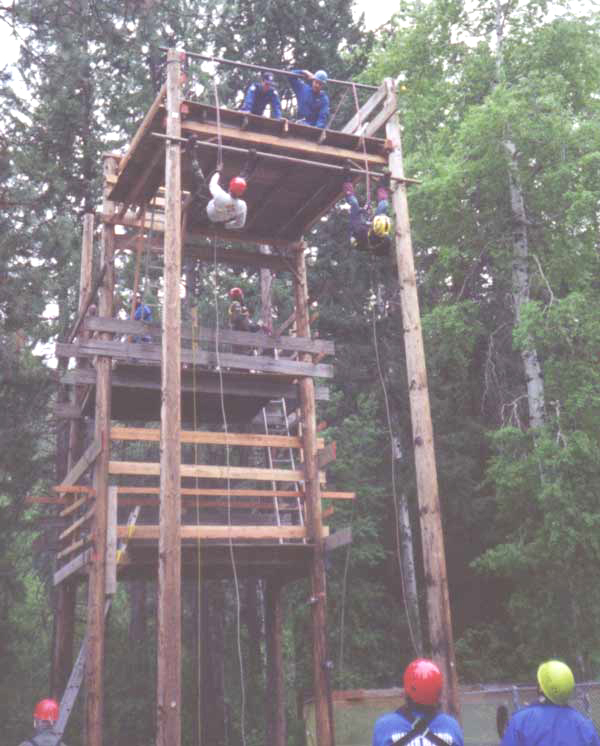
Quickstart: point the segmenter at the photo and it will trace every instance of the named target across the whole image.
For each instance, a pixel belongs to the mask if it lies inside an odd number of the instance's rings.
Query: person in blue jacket
[[[261,81],[256,81],[247,88],[241,110],[257,115],[262,116],[267,105],[270,105],[271,118],[276,119],[281,119],[282,115],[281,104],[278,92],[273,86],[274,82],[273,74],[269,72],[262,72]]]
[[[371,746],[392,746],[396,744],[403,746],[464,746],[464,737],[460,726],[455,718],[440,711],[439,703],[443,685],[443,679],[441,671],[433,661],[426,659],[416,659],[409,664],[404,673],[405,705],[394,712],[386,714],[376,720]]]
[[[297,99],[297,121],[301,124],[305,124],[321,128],[325,128],[329,118],[330,105],[328,96],[324,89],[328,81],[327,73],[323,70],[318,70],[314,75],[307,70],[294,69],[288,79]],[[296,76],[301,75],[306,79],[304,80]]]
[[[141,293],[137,293],[134,303],[134,320],[138,321],[151,322],[153,321],[153,316],[152,309],[144,303]],[[152,340],[151,336],[147,335],[139,336],[134,336],[132,341],[135,343],[144,342],[151,342]]]
[[[592,721],[567,704],[575,686],[573,674],[569,666],[559,660],[549,660],[539,666],[537,673],[537,678],[540,695],[538,701],[514,713],[509,721],[500,746],[577,746],[600,746],[600,738]]]

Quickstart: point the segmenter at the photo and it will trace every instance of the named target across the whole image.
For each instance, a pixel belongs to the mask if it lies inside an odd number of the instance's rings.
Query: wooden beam
[[[247,479],[259,481],[276,481],[295,482],[303,479],[304,475],[303,470],[291,469],[267,469],[263,468],[209,465],[189,465],[181,464],[181,477],[224,479]],[[157,462],[110,461],[109,470],[110,475],[134,475],[161,476],[161,464]],[[325,472],[318,472],[321,483],[325,481]]]
[[[90,538],[83,538],[76,541],[57,553],[56,555],[56,559],[60,559],[65,556],[71,554],[90,542]]]
[[[237,497],[292,498],[297,497],[304,498],[304,492],[296,490],[240,489],[233,488],[225,492],[223,488],[186,488],[182,487],[180,491],[182,497],[207,496],[222,496],[227,494],[233,497]],[[160,489],[156,487],[146,486],[142,487],[138,486],[126,487],[117,487],[118,495],[127,495],[132,494],[139,495],[150,494],[160,494]],[[347,500],[356,498],[355,492],[338,491],[325,491],[320,492],[323,499],[340,499]]]
[[[98,276],[80,304],[80,309],[73,327],[67,337],[67,342],[72,342],[78,334],[81,325],[91,305],[108,269],[106,264],[102,266],[102,267]]]
[[[309,352],[313,354],[333,355],[335,351],[334,341],[320,339],[313,340],[298,336],[285,336],[269,334],[260,332],[246,332],[221,329],[218,334],[214,328],[206,327],[194,327],[190,324],[183,324],[181,330],[181,338],[212,342],[228,343],[255,347]],[[85,329],[98,332],[110,332],[117,335],[134,334],[151,334],[156,337],[161,335],[160,325],[145,322],[101,317],[92,317],[85,322]]]
[[[307,538],[306,526],[231,526],[207,525],[203,526],[193,525],[181,525],[179,535],[181,540],[199,539],[230,540],[301,539]],[[131,539],[132,541],[141,540],[156,540],[159,536],[159,526],[153,525],[138,525]],[[126,538],[128,530],[127,526],[117,526],[117,538]]]
[[[71,524],[59,535],[59,539],[62,540],[71,534],[78,529],[85,523],[91,519],[95,512],[94,506],[92,506],[85,514],[76,520]]]
[[[382,109],[366,126],[364,134],[366,136],[372,136],[382,127],[386,124],[391,117],[397,112],[397,104],[395,95],[392,95],[393,89],[388,92],[389,97]],[[405,180],[403,176],[401,180]],[[391,82],[390,86],[394,84]]]
[[[297,361],[286,359],[276,359],[272,357],[244,355],[229,353],[218,353],[208,350],[181,350],[181,362],[209,366],[219,366],[239,370],[255,370],[273,374],[281,373],[286,375],[309,376],[328,378],[333,377],[333,366],[328,364],[314,364],[309,361]],[[88,357],[107,356],[128,363],[136,363],[141,360],[159,362],[161,358],[161,346],[148,343],[131,343],[99,339],[93,339],[77,344],[56,343],[56,356],[63,357]]]
[[[180,542],[181,514],[180,488],[182,471],[181,462],[181,311],[180,294],[182,237],[181,144],[174,140],[169,140],[166,145],[165,174],[165,215],[162,335],[161,376],[162,382],[160,488],[160,519],[158,565],[157,678],[157,746],[180,746],[182,705],[181,681],[182,673],[181,648],[181,546]],[[180,113],[182,72],[181,53],[171,48],[167,54],[167,117],[166,132],[169,137],[181,138],[181,117]]]
[[[334,159],[336,163],[341,164],[346,159],[356,157],[356,152],[352,149],[323,144],[314,144],[305,140],[290,136],[284,139],[276,135],[254,132],[249,132],[231,128],[219,130],[216,124],[206,122],[202,123],[189,120],[183,123],[183,130],[207,137],[221,137],[225,141],[232,139],[245,144],[248,149],[263,146],[272,147],[290,154],[296,154],[301,157],[318,158],[328,157]],[[367,161],[370,167],[387,165],[384,155],[367,153],[363,160]]]
[[[406,186],[400,181],[404,177],[400,121],[398,115],[394,115],[386,124],[386,134],[393,146],[389,159],[391,178],[399,180],[392,194],[392,204],[395,216],[395,247],[400,299],[400,313],[397,322],[404,343],[410,406],[415,466],[426,584],[429,634],[433,659],[438,663],[444,675],[443,706],[455,716],[459,715],[458,681],[456,668],[443,533],[427,375],[408,208]]]
[[[59,513],[59,517],[65,517],[69,515],[74,512],[90,500],[89,496],[86,495],[76,500],[70,504]]]
[[[306,496],[307,528],[309,537],[315,543],[311,564],[311,607],[313,686],[317,740],[318,746],[334,746],[334,735],[327,665],[326,622],[326,590],[325,553],[320,539],[323,535],[322,506],[320,492],[320,483],[317,459],[316,413],[313,378],[306,377],[299,380],[304,462],[304,480]],[[304,252],[298,252],[296,258],[296,271],[294,275],[294,286],[297,330],[300,336],[310,337],[310,312],[308,304],[308,284]]]
[[[385,98],[388,93],[384,85],[381,85],[360,108],[349,121],[340,131],[347,134],[355,134],[358,128],[365,123],[370,115]]]
[[[88,585],[88,611],[85,673],[86,687],[84,743],[88,746],[102,746],[103,740],[104,687],[105,571],[106,515],[108,482],[108,463],[110,456],[111,383],[112,365],[111,358],[101,354],[96,361],[97,384],[95,394],[95,440],[102,446],[94,465],[94,484],[97,494],[95,519],[92,524],[92,540],[94,548],[94,560],[90,567]],[[99,292],[99,314],[108,317],[113,316],[113,297],[115,281],[114,270],[114,227],[105,224],[102,229],[100,266],[107,266]],[[105,181],[103,192],[103,210],[109,214],[114,212],[115,206],[109,199],[109,187]],[[117,164],[114,158],[106,158],[104,164],[104,175],[115,173]]]
[[[263,435],[263,434],[202,431],[181,431],[181,442],[186,443],[258,447],[265,446],[296,448],[302,448],[302,439],[297,436]],[[160,430],[156,428],[144,428],[120,427],[112,426],[110,436],[112,440],[121,440],[155,442],[160,442]],[[320,438],[318,442],[318,448],[324,448],[324,439]]]
[[[88,549],[83,552],[65,564],[53,573],[53,583],[55,586],[60,584],[67,579],[74,573],[77,572],[88,565],[91,560],[92,550]]]
[[[68,486],[73,486],[76,481],[93,465],[102,451],[102,441],[97,437],[88,447],[80,459],[65,477],[62,483],[58,486],[57,491],[61,491],[61,488]]]
[[[163,83],[153,103],[147,112],[140,126],[136,132],[129,146],[127,153],[120,159],[118,173],[122,174],[138,146],[151,127],[153,121],[157,111],[162,105],[166,95],[166,83]]]

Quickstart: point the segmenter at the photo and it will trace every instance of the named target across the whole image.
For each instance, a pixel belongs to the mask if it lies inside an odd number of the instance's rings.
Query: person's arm
[[[255,102],[256,88],[256,84],[252,83],[248,88],[246,92],[245,97],[240,111],[252,112],[253,107]]]
[[[282,112],[280,99],[277,91],[271,90],[271,99],[270,103],[271,107],[271,118],[276,119],[282,119]]]
[[[247,207],[245,200],[238,200],[238,211],[235,218],[225,223],[225,228],[232,230],[240,229],[244,227],[246,221]]]
[[[210,193],[215,200],[218,206],[222,206],[230,200],[230,195],[224,190],[222,188],[219,183],[220,177],[220,171],[216,171],[211,178],[209,185]]]
[[[297,98],[301,97],[303,93],[303,89],[306,84],[304,82],[301,78],[297,77],[298,74],[306,76],[308,71],[298,69],[294,69],[290,72],[295,73],[295,75],[287,75],[288,81],[297,97]]]
[[[322,99],[318,117],[315,126],[321,128],[325,128],[329,118],[329,98],[327,94],[322,95]]]
[[[501,746],[519,746],[519,742],[517,741],[517,737],[516,728],[514,724],[514,719],[512,718],[510,719],[502,738]]]

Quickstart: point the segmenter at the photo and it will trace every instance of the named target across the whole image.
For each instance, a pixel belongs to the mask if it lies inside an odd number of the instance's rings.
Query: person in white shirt
[[[239,175],[235,176],[230,179],[227,192],[220,184],[221,168],[217,167],[208,184],[208,191],[205,179],[198,158],[198,144],[195,138],[189,138],[191,157],[190,163],[193,189],[190,202],[186,209],[191,208],[196,215],[201,214],[202,206],[206,204],[206,214],[212,223],[224,225],[227,230],[241,230],[245,225],[247,213],[247,203],[241,198],[246,191],[249,178],[256,167],[258,156],[255,150],[250,150],[246,161]]]

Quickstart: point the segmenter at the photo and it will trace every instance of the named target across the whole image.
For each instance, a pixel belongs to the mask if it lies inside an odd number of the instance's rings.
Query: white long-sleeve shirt
[[[219,185],[219,181],[220,173],[217,171],[212,177],[209,184],[210,191],[213,198],[208,204],[206,209],[208,217],[212,222],[223,223],[227,229],[240,229],[244,227],[246,221],[247,209],[246,201],[232,196]]]

